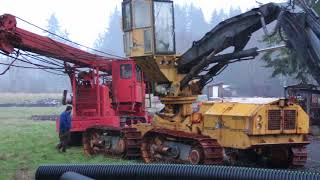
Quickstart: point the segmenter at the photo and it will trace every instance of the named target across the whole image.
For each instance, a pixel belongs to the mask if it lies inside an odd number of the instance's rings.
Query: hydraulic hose
[[[98,180],[151,180],[158,180],[162,179],[169,180],[190,180],[203,179],[201,180],[214,179],[220,180],[229,179],[234,179],[243,180],[252,179],[267,180],[271,179],[276,180],[313,180],[320,179],[320,174],[318,173],[295,171],[251,168],[243,167],[221,166],[209,166],[203,165],[199,166],[189,165],[159,164],[135,164],[133,165],[47,165],[39,167],[36,172],[36,180],[59,180],[60,176],[66,172],[74,172]]]

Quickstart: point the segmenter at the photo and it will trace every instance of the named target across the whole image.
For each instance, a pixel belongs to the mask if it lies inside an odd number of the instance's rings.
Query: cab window
[[[131,56],[130,55],[132,44],[132,40],[131,42],[132,37],[131,36],[131,32],[125,32],[123,37],[124,43],[124,51],[127,56]]]
[[[132,22],[131,9],[131,4],[128,2],[124,3],[123,4],[122,9],[123,15],[122,13],[123,19],[123,27],[124,31],[130,30],[132,26]]]
[[[137,65],[136,66],[136,80],[139,82],[143,81],[142,80],[142,72],[141,68]]]
[[[133,2],[134,20],[134,28],[142,28],[151,26],[150,18],[150,3],[146,0],[137,0]]]
[[[132,76],[132,65],[130,64],[124,64],[120,65],[120,73],[121,79],[130,79]]]
[[[175,52],[174,33],[174,24],[173,17],[174,19],[173,10],[173,4],[172,2],[162,1],[155,1],[154,4],[154,10],[155,38],[155,45],[156,53],[160,53],[166,54]]]

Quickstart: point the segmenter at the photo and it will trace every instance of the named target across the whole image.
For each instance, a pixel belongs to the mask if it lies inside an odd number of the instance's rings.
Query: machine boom
[[[81,67],[101,67],[100,70],[107,72],[111,71],[111,61],[116,59],[111,59],[89,53],[80,49],[61,43],[50,38],[33,33],[17,27],[16,19],[14,15],[5,14],[0,17],[0,50],[1,50],[8,54],[13,52],[15,48],[53,58],[66,62],[72,63],[77,65]]]

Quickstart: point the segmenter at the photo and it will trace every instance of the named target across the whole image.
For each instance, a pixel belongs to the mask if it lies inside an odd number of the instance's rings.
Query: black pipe
[[[47,165],[39,167],[36,172],[36,180],[58,180],[61,175],[66,172],[74,172],[99,180],[152,180],[162,179],[169,180],[177,180],[181,179],[186,180],[193,180],[200,179],[204,180],[215,179],[219,180],[226,179],[232,179],[245,180],[252,179],[267,180],[271,179],[276,180],[313,180],[320,179],[320,174],[316,173],[296,171],[265,169],[225,166],[211,166],[203,165],[199,166],[189,165],[159,164],[136,164],[132,165]]]
[[[84,176],[80,174],[73,172],[67,172],[63,174],[62,175],[59,180],[95,180],[86,176]]]

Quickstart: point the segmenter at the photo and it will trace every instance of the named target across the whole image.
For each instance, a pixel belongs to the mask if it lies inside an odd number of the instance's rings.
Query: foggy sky
[[[47,0],[0,0],[0,14],[9,13],[31,22],[41,27],[46,28],[47,20],[52,13],[54,13],[58,19],[61,27],[65,29],[70,33],[69,38],[72,40],[87,46],[92,46],[99,33],[102,33],[108,26],[108,18],[117,7],[120,11],[121,2],[122,0]],[[236,7],[238,6],[244,11],[253,7],[257,6],[256,0],[175,0],[174,2],[178,4],[190,3],[194,3],[195,6],[199,7],[203,10],[206,20],[209,20],[211,16],[211,12],[215,9],[223,9],[228,10],[232,6]],[[18,21],[18,27],[20,27],[35,33],[42,34],[42,31],[20,21]],[[260,2],[265,3],[270,2],[270,0],[257,0]],[[282,2],[285,0],[275,0],[272,2]]]

